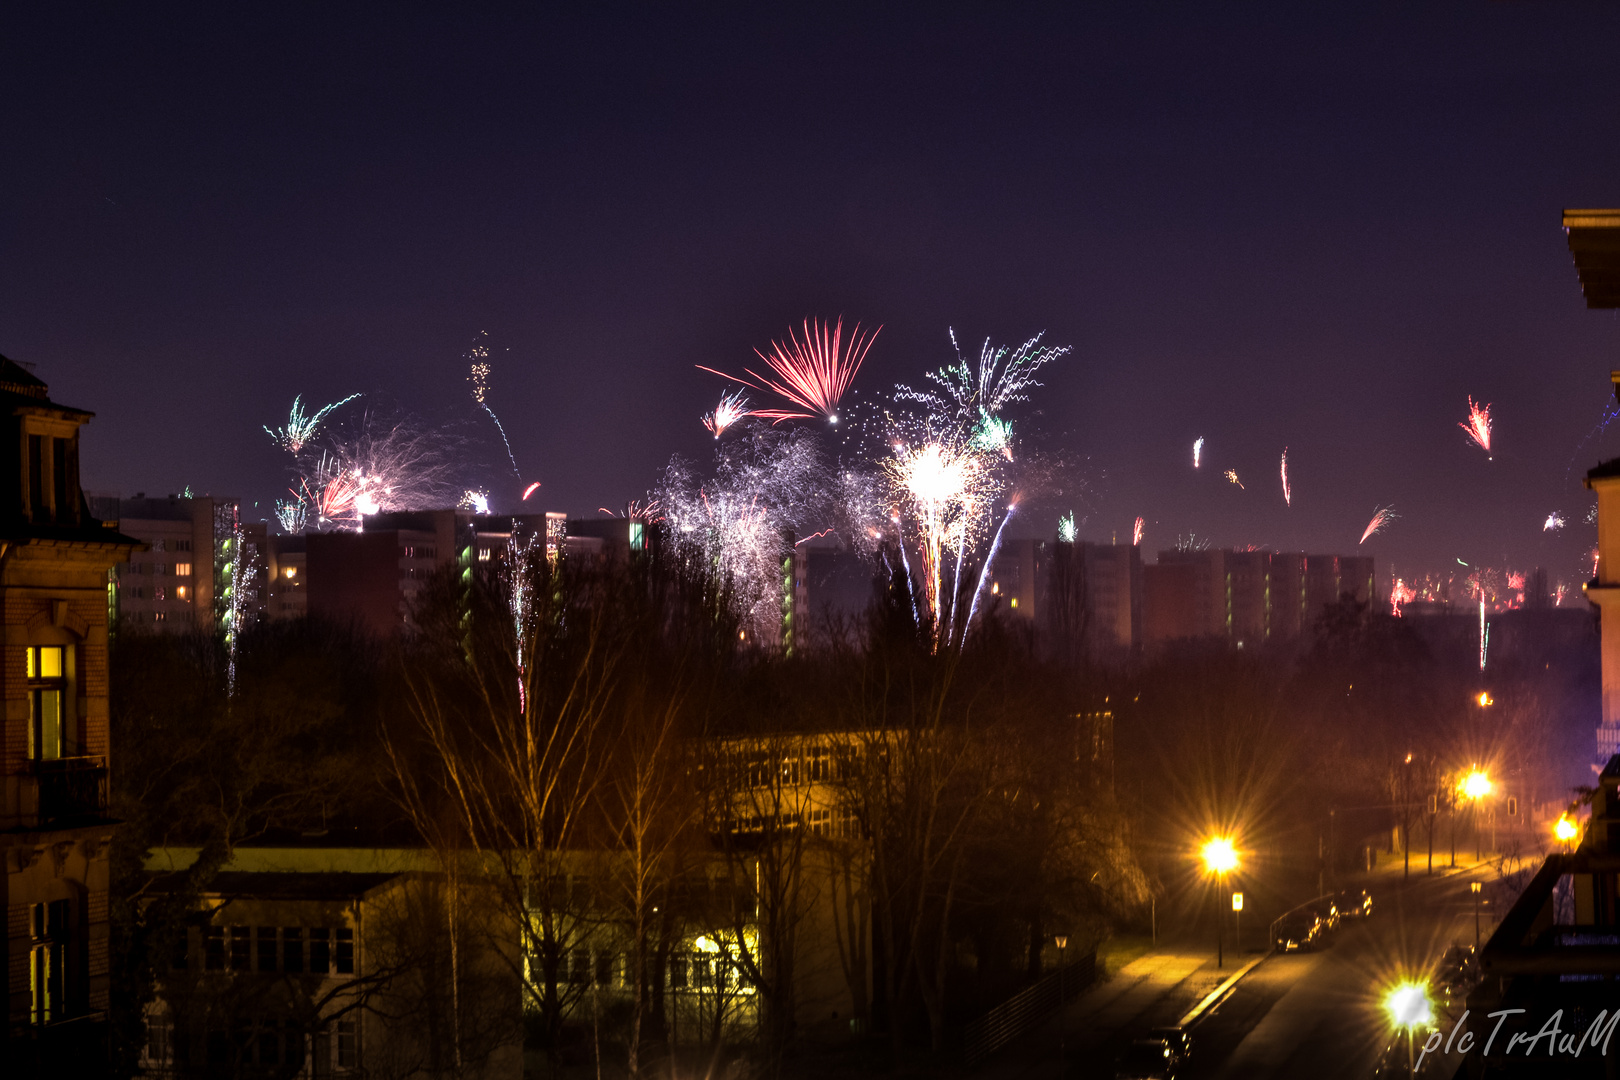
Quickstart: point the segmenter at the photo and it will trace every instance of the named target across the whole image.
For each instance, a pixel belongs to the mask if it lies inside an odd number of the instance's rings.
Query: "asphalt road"
[[[1414,880],[1404,889],[1374,890],[1375,910],[1372,917],[1343,925],[1329,946],[1314,953],[1273,956],[1260,965],[1195,1026],[1195,1054],[1189,1076],[1254,1080],[1267,1077],[1353,1078],[1367,1080],[1392,1039],[1391,1030],[1381,1003],[1386,990],[1402,978],[1428,973],[1449,944],[1474,942],[1474,909],[1466,875]],[[1483,933],[1488,938],[1495,911],[1506,898],[1487,895]],[[1433,1075],[1451,1075],[1444,1067]]]

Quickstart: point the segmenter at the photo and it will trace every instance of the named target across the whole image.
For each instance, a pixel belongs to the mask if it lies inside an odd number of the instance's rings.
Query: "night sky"
[[[946,333],[1017,343],[1039,331],[1076,351],[1047,377],[1038,423],[1089,464],[1081,536],[1105,541],[1144,515],[1150,551],[1190,532],[1218,543],[1350,551],[1376,506],[1394,504],[1402,520],[1364,546],[1386,572],[1503,561],[1577,581],[1593,539],[1580,474],[1620,450],[1620,425],[1582,445],[1611,400],[1607,371],[1620,365],[1620,321],[1585,309],[1559,221],[1562,207],[1620,205],[1620,9],[1596,4],[1313,5],[1132,5],[1101,13],[984,5],[909,17],[897,10],[805,6],[799,15],[705,4],[702,15],[591,5],[562,17],[486,18],[455,10],[336,15],[320,7],[124,5],[76,14],[8,7],[0,27],[0,353],[35,364],[57,399],[98,413],[85,441],[85,487],[109,493],[209,491],[268,501],[283,487],[286,460],[259,428],[281,422],[295,393],[319,404],[360,390],[436,420],[469,414],[464,353],[487,333],[493,405],[542,507],[584,514],[643,495],[673,451],[704,458],[714,445],[698,423],[722,385],[693,364],[735,369],[808,315],[884,325],[857,385],[869,394],[951,359]],[[1494,404],[1497,452],[1491,461],[1458,430],[1470,396]],[[1294,508],[1284,508],[1276,465],[1289,446]],[[1555,509],[1571,521],[1561,536],[1540,530]],[[1193,473],[1190,444],[1202,434],[1207,465]]]

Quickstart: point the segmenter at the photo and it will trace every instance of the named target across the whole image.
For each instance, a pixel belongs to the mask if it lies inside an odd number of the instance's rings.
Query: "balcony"
[[[105,818],[108,805],[108,772],[106,756],[98,755],[42,760],[32,763],[38,791],[37,814],[40,828],[57,828],[89,823]]]

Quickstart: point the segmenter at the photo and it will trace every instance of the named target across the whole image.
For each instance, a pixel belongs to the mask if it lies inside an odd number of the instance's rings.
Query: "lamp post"
[[[1474,916],[1476,936],[1476,958],[1479,954],[1480,946],[1480,901],[1482,889],[1482,884],[1476,881],[1470,883],[1470,889],[1474,902]]]
[[[1476,863],[1481,859],[1478,813],[1480,801],[1492,793],[1494,786],[1487,772],[1476,768],[1463,777],[1459,784],[1459,791],[1470,803],[1476,842]]]
[[[1217,912],[1216,922],[1217,936],[1217,968],[1223,967],[1223,943],[1222,926],[1224,917],[1220,909],[1219,898],[1225,891],[1226,874],[1237,868],[1239,862],[1237,852],[1231,839],[1227,837],[1216,837],[1205,842],[1200,851],[1206,871],[1215,875],[1217,880],[1216,900]]]
[[[1432,1021],[1433,1013],[1426,985],[1421,983],[1407,982],[1398,985],[1385,996],[1384,1005],[1394,1026],[1398,1029],[1405,1027],[1408,1035],[1408,1077],[1415,1076],[1414,1052],[1415,1028]]]
[[[1244,893],[1235,891],[1232,895],[1232,908],[1235,914],[1236,925],[1235,930],[1235,946],[1238,950],[1240,963],[1243,955],[1241,937],[1241,914],[1244,904]]]
[[[1060,1040],[1060,1077],[1066,1053],[1066,1023],[1065,1012],[1066,1008],[1065,985],[1066,976],[1065,963],[1065,955],[1068,936],[1059,934],[1055,936],[1054,940],[1060,954],[1058,973],[1058,980],[1060,992],[1059,1028]]]

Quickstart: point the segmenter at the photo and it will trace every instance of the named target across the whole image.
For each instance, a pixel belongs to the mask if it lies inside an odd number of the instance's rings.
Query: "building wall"
[[[0,906],[3,910],[4,1005],[8,1030],[43,1048],[54,1030],[76,1030],[81,1041],[98,1037],[93,1026],[53,1029],[54,1022],[101,1015],[109,1004],[108,900],[107,848],[115,825],[107,816],[107,792],[111,777],[108,729],[108,574],[137,544],[92,518],[78,483],[79,429],[92,415],[50,402],[45,384],[12,362],[0,357],[0,714]],[[61,738],[35,738],[33,694],[60,695]],[[27,675],[27,649],[61,649],[60,677],[47,685]],[[61,974],[60,994],[50,996],[50,1016],[40,1014],[48,1000],[35,994],[34,964],[47,963]]]

